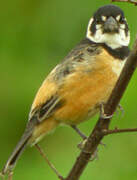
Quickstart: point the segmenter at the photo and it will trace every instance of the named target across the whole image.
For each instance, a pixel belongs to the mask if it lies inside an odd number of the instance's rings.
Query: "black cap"
[[[101,7],[94,13],[94,18],[98,18],[97,19],[101,17],[102,16],[109,16],[116,17],[117,15],[121,15],[121,17],[124,17],[124,14],[122,10],[120,10],[122,9],[117,6],[113,5],[106,5]]]

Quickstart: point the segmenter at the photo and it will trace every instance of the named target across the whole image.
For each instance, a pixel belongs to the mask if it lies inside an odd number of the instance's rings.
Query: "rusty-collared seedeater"
[[[44,136],[60,124],[67,124],[73,127],[82,122],[90,118],[98,112],[102,103],[106,103],[118,79],[129,53],[128,45],[130,40],[130,35],[127,22],[122,11],[119,7],[112,5],[106,5],[98,9],[90,20],[87,29],[86,38],[79,43],[75,48],[71,50],[69,54],[65,57],[63,61],[55,67],[44,81],[37,93],[31,108],[29,116],[29,120],[27,124],[26,129],[18,144],[9,158],[3,170],[4,175],[13,169],[18,158],[27,145],[34,145]]]

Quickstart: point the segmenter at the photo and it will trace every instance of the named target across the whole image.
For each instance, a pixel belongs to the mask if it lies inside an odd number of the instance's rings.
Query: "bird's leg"
[[[79,127],[78,129],[75,125],[71,125],[71,126],[80,136],[81,138],[82,136],[83,141],[78,144],[77,146],[82,152],[83,150],[83,149],[85,145],[85,144],[87,141],[87,136],[82,133],[79,129]],[[91,157],[92,160],[96,158],[96,154],[97,154],[96,152],[94,157],[94,153]],[[91,152],[87,152],[85,153],[89,153]]]
[[[82,152],[83,150],[83,149],[85,145],[85,144],[87,141],[87,136],[82,133],[75,125],[71,125],[71,126],[80,136],[81,138],[82,136],[83,141],[76,146],[79,148]],[[95,151],[91,156],[90,162],[91,161],[92,161],[96,159],[98,159],[98,152],[97,154],[98,150],[97,148]],[[102,142],[100,144],[105,146]],[[90,154],[92,153],[90,152],[85,152]]]
[[[50,167],[58,177],[60,180],[64,180],[64,179],[61,175],[57,170],[55,167],[49,160],[43,151],[41,147],[37,144],[35,144],[35,146],[40,153],[41,155],[48,164]]]
[[[79,127],[78,129],[75,125],[71,125],[71,126],[80,136],[83,140],[87,139],[87,136],[82,133],[79,129]]]
[[[112,115],[109,115],[105,114],[104,109],[104,103],[101,103],[99,107],[100,107],[100,117],[104,119],[109,119],[113,117],[113,113]]]
[[[83,148],[87,140],[87,136],[80,131],[79,128],[76,127],[76,125],[71,125],[71,126],[80,136],[83,140],[83,141],[78,144],[77,147],[81,150],[83,150]]]

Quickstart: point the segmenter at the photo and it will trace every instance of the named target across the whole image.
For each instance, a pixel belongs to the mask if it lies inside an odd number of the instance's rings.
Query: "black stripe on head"
[[[91,35],[94,35],[96,31],[96,27],[97,21],[94,17],[92,24],[91,24],[89,29],[91,33]]]

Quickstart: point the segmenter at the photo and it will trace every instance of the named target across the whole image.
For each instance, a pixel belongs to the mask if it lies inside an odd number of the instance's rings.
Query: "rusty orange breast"
[[[93,115],[97,112],[97,108],[99,104],[103,102],[103,103],[106,102],[118,78],[118,74],[114,71],[114,65],[120,67],[119,68],[119,71],[121,71],[121,67],[120,65],[118,66],[119,60],[114,59],[114,58],[107,53],[107,52],[103,51],[100,55],[97,56],[93,64],[89,60],[88,69],[87,73],[83,67],[83,66],[77,68],[76,72],[69,76],[64,83],[63,87],[60,89],[59,94],[65,101],[64,106],[63,106],[55,112],[54,118],[64,123],[73,124],[77,124]],[[89,66],[91,66],[91,71],[89,71]]]

